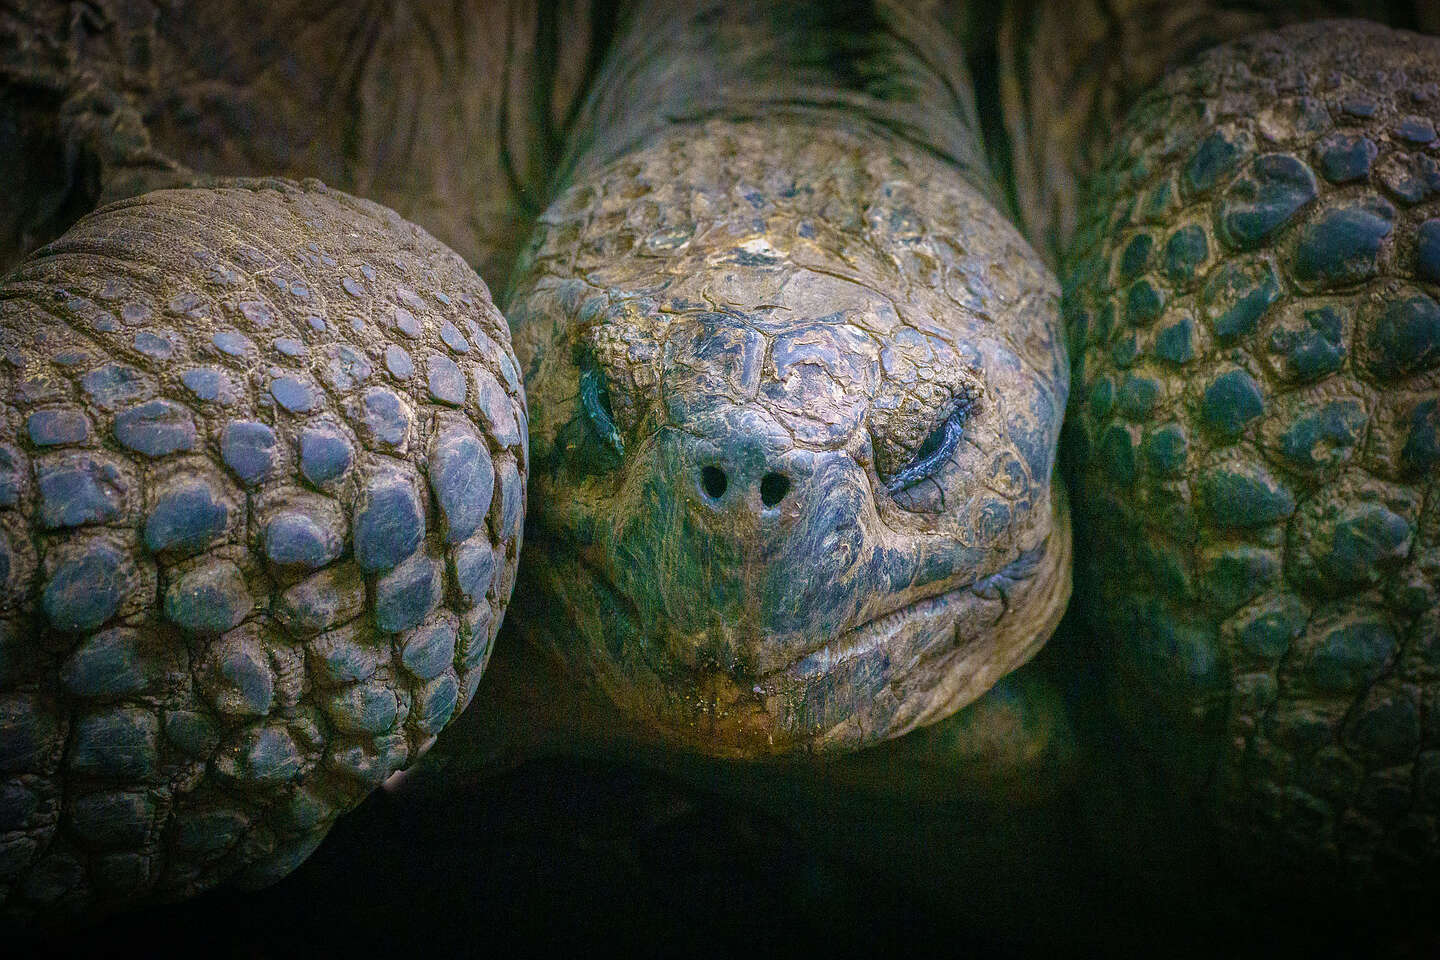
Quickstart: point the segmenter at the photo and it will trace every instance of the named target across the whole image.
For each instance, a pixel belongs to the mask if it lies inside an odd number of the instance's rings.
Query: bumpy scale
[[[1381,860],[1434,859],[1440,797],[1440,383],[1440,136],[1440,41],[1356,21],[1298,26],[1216,49],[1170,77],[1137,105],[1088,196],[1065,294],[1078,368],[1070,420],[1077,474],[1076,511],[1089,548],[1077,570],[1088,612],[1109,636],[1128,718],[1168,738],[1158,755],[1177,759],[1193,782],[1208,783],[1227,823],[1245,835],[1279,836],[1290,851],[1367,870]]]
[[[23,264],[0,289],[3,350],[0,428],[0,897],[8,914],[63,911],[190,894],[227,878],[262,884],[292,869],[321,841],[335,817],[421,754],[474,694],[513,583],[526,490],[525,406],[505,324],[479,278],[450,250],[385,208],[309,183],[257,179],[209,189],[159,191],[100,209]]]

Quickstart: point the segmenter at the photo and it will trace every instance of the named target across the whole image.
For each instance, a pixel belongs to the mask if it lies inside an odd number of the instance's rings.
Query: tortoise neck
[[[922,4],[890,0],[788,0],[784,4],[754,0],[631,0],[623,6],[612,46],[599,72],[567,150],[560,181],[570,183],[679,128],[701,130],[708,121],[784,119],[785,124],[808,121],[867,128],[881,150],[888,141],[905,141],[947,161],[988,197],[998,192],[986,161],[970,80],[959,40],[961,29]]]

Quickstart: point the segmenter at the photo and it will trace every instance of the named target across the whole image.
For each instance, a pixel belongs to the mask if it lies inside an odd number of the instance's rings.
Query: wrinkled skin
[[[953,713],[1032,655],[1052,629],[1068,597],[1068,530],[1064,497],[1051,472],[1068,377],[1053,286],[1022,240],[977,193],[918,150],[798,123],[780,132],[721,123],[667,137],[586,179],[552,205],[510,307],[531,405],[534,479],[529,568],[565,614],[530,625],[578,674],[592,676],[619,705],[671,738],[707,752],[740,755],[866,745]],[[960,442],[920,473],[927,439],[958,428]]]
[[[507,301],[532,399],[537,482],[522,630],[576,677],[599,687],[645,733],[711,753],[740,756],[867,745],[955,712],[1032,654],[1054,627],[1068,595],[1068,525],[1063,497],[1052,484],[1057,419],[1068,388],[1058,314],[1044,263],[1073,231],[1074,184],[1131,100],[1196,48],[1315,11],[1142,5],[1083,44],[1056,49],[1054,12],[1016,4],[998,16],[1006,35],[1050,47],[1035,63],[1000,57],[1001,83],[1048,81],[1086,94],[1016,103],[1014,88],[999,91],[1015,142],[985,138],[964,65],[993,42],[985,14],[959,5],[876,3],[835,10],[824,6],[692,2],[628,7],[566,153],[565,188],[541,218]],[[1038,254],[1008,226],[989,154],[1011,173],[1023,224],[1043,243]],[[919,465],[943,438],[947,423],[961,438],[941,470]],[[1087,52],[1108,43],[1138,54],[1097,73]],[[1037,184],[1033,157],[1057,169],[1053,183]]]

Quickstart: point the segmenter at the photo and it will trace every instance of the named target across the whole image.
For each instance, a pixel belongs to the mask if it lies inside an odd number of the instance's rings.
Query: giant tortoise
[[[5,173],[0,292],[0,904],[22,923],[283,877],[315,849],[337,817],[420,756],[475,701],[436,755],[493,759],[529,737],[767,764],[843,779],[878,753],[948,764],[958,790],[986,788],[967,768],[1029,766],[1006,789],[1045,790],[1042,737],[1078,709],[1144,746],[1168,802],[1202,811],[1213,835],[1358,879],[1433,869],[1440,850],[1440,44],[1436,14],[1420,3],[1123,3],[686,0],[437,0],[360,4],[36,0],[0,11],[0,167]],[[1070,656],[1029,668],[1070,604]],[[492,673],[481,679],[513,588],[515,606]]]

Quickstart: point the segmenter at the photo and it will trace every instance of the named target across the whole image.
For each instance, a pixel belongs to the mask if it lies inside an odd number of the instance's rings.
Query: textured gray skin
[[[474,695],[515,577],[525,496],[525,410],[506,328],[483,283],[460,258],[393,212],[311,183],[256,179],[207,189],[157,191],[98,210],[24,263],[0,285],[0,601],[0,908],[9,918],[102,911],[143,898],[186,896],[226,879],[260,885],[286,874],[317,846],[335,819],[391,774],[415,761]]]
[[[4,654],[0,659],[7,743],[0,811],[4,911],[11,916],[57,917],[196,892],[229,877],[261,884],[296,866],[339,814],[419,753],[470,698],[513,583],[526,471],[523,401],[506,329],[483,284],[457,255],[383,208],[312,185],[206,194],[147,194],[162,187],[214,183],[218,174],[317,176],[415,215],[490,278],[503,280],[549,176],[606,14],[582,4],[430,2],[257,4],[236,32],[233,3],[41,2],[0,5],[0,177],[16,187],[0,211],[0,273],[99,203],[147,193],[146,202],[76,229],[64,242],[93,246],[123,228],[155,262],[142,272],[122,246],[108,262],[47,256],[22,268],[60,290],[72,271],[83,290],[62,300],[32,282],[23,295],[80,329],[114,312],[122,326],[91,343],[92,367],[105,358],[139,373],[135,403],[159,394],[199,416],[195,447],[152,464],[120,447],[111,410],[87,410],[81,369],[57,367],[56,396],[6,397],[7,485]],[[126,456],[120,510],[102,521],[117,546],[130,599],[101,629],[135,628],[92,656],[84,634],[45,631],[44,588],[64,549],[83,553],[91,528],[40,535],[33,452],[55,460],[66,447],[32,448],[30,414],[60,441],[83,427],[82,448]],[[476,603],[458,593],[453,561],[434,584],[454,613],[430,639],[451,637],[454,665],[437,655],[406,665],[404,634],[382,619],[379,575],[356,576],[351,536],[372,467],[395,468],[401,502],[417,501],[434,558],[459,560]],[[165,618],[166,591],[186,570],[239,570],[253,610],[238,629],[259,638],[185,643]],[[163,730],[134,776],[69,769],[73,723],[104,710],[131,710],[147,752],[152,722]],[[326,566],[307,599],[317,607],[335,598],[334,623],[281,623],[302,570],[268,563],[266,529],[277,513]],[[250,488],[225,464],[224,426],[230,419],[274,428],[274,474]],[[299,746],[259,785],[233,770],[239,735],[267,717]],[[311,300],[266,281],[267,263],[240,258],[214,278],[183,250],[229,251],[241,222],[255,248],[286,260]],[[224,520],[211,542],[150,551],[143,537],[160,503],[185,518],[200,510]],[[323,419],[323,407],[337,428],[314,449],[348,450],[357,465],[340,478],[313,483],[300,469],[301,420]],[[444,542],[445,505],[434,492],[436,457],[451,464],[451,496],[492,505],[471,545]],[[276,403],[268,371],[312,369],[315,411],[292,415]],[[109,268],[151,284],[142,310],[97,297]],[[65,665],[78,655],[74,670],[133,672],[132,687],[94,692]],[[181,754],[163,731],[183,711],[203,730],[191,756]],[[28,338],[33,325],[19,287],[6,290],[6,331]],[[366,417],[413,419],[400,450],[365,429]],[[202,400],[166,365],[187,359],[216,372],[194,382],[215,400]],[[206,299],[202,312],[174,314],[171,297],[190,279]],[[447,399],[468,391],[454,412],[430,396],[431,358],[454,358],[435,383]],[[233,358],[208,339],[221,330],[243,331],[251,344]],[[472,439],[431,444],[457,418],[470,424]],[[393,310],[409,311],[420,337],[395,332]],[[109,839],[90,837],[84,817],[117,823]],[[240,451],[270,438],[250,426],[233,438]],[[253,703],[226,692],[226,673],[239,677]],[[173,473],[200,464],[203,483],[182,484]],[[292,217],[302,207],[315,208],[313,225]],[[381,389],[410,397],[395,408]],[[356,725],[345,712],[377,710]],[[225,285],[253,288],[253,303]],[[499,551],[480,548],[490,530]]]
[[[577,156],[572,183],[548,209],[523,257],[508,308],[531,402],[536,484],[523,630],[577,676],[600,688],[643,733],[708,753],[744,757],[865,747],[952,714],[1035,653],[1068,597],[1069,513],[1051,472],[1068,379],[1053,279],[997,208],[962,70],[937,75],[930,64],[959,65],[962,54],[933,9],[877,4],[866,21],[806,6],[742,7],[724,20],[709,18],[711,3],[668,4],[664,34],[635,26],[659,19],[659,7],[638,6],[584,111],[611,118]],[[964,440],[927,474],[898,479],[962,403]],[[616,441],[606,440],[575,394],[583,376],[603,378]],[[703,487],[707,468],[729,478],[719,494]]]

